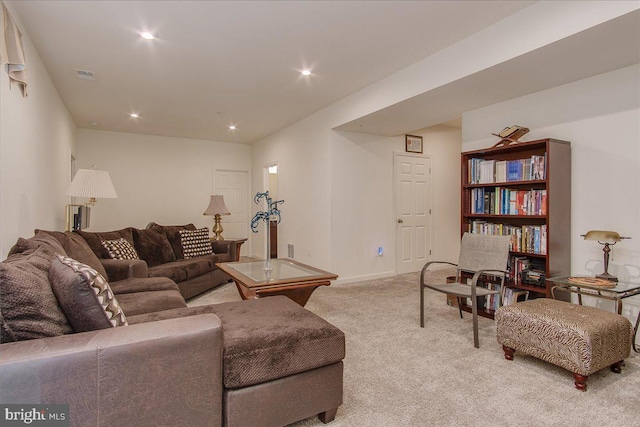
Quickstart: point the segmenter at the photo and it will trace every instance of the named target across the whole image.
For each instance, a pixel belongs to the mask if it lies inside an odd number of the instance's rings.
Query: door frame
[[[433,165],[433,156],[417,153],[394,151],[393,156],[392,178],[393,182],[393,209],[394,215],[393,219],[394,229],[393,235],[394,243],[394,270],[396,274],[398,274],[399,268],[399,248],[398,235],[396,227],[398,216],[398,185],[396,165],[396,161],[398,157],[406,157],[425,158],[429,159],[430,165],[430,173],[429,192],[431,196],[428,202],[429,203],[428,207],[430,211],[428,221],[427,219],[430,232],[425,241],[431,249],[428,255],[428,262],[433,260],[433,252],[434,248],[433,241],[434,228],[433,213],[434,208],[433,197],[433,175],[432,171]]]

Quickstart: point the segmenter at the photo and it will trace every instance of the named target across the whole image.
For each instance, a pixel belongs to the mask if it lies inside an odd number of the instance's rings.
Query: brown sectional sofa
[[[171,279],[160,277],[131,277],[110,281],[109,285],[129,325],[76,333],[65,314],[69,309],[52,290],[52,280],[59,280],[54,260],[57,254],[66,255],[107,275],[107,270],[84,239],[72,232],[40,232],[30,239],[19,239],[7,259],[0,264],[0,404],[69,404],[70,426],[132,425],[247,426],[281,426],[316,415],[324,422],[331,421],[342,402],[343,359],[345,352],[345,336],[340,330],[283,296],[188,308],[176,284]],[[72,310],[82,310],[74,301]]]
[[[100,259],[108,273],[110,280],[118,280],[125,277],[166,277],[175,282],[184,298],[188,299],[192,297],[229,281],[229,276],[214,265],[218,262],[237,261],[237,247],[235,242],[225,242],[213,241],[212,246],[214,254],[192,258],[184,259],[179,230],[197,230],[193,224],[178,226],[163,226],[152,222],[144,229],[138,229],[130,227],[119,230],[103,232],[76,231],[86,241],[96,256]],[[103,240],[113,240],[123,238],[135,248],[141,260],[125,262],[114,262],[101,244]]]

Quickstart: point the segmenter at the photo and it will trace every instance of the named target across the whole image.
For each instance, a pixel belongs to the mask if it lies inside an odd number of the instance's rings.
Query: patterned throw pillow
[[[195,230],[179,230],[185,259],[206,255],[210,255],[213,253],[208,231],[207,227]]]
[[[80,332],[89,331],[127,325],[127,320],[110,287],[104,277],[88,266],[66,256],[56,254],[52,262],[49,277],[52,288],[62,310],[65,314],[74,330]]]
[[[129,260],[135,260],[140,259],[134,247],[124,238],[121,238],[116,240],[106,240],[101,242],[102,246],[106,249],[112,259]]]

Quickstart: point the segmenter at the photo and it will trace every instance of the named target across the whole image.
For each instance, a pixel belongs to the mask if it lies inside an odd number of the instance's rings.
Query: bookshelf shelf
[[[468,231],[491,234],[512,234],[512,250],[510,254],[510,275],[507,286],[528,291],[530,298],[551,297],[550,286],[544,278],[562,274],[570,274],[571,190],[571,142],[552,139],[530,141],[461,153],[461,234]],[[523,282],[521,270],[532,270],[526,278],[541,277],[539,286]],[[481,315],[492,318],[494,310],[485,309]],[[464,310],[469,308],[463,305]]]

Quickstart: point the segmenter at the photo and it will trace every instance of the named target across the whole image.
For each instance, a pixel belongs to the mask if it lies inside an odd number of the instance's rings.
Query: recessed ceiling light
[[[236,126],[235,125],[232,125],[228,126],[229,130],[236,130]]]
[[[307,76],[311,75],[311,71],[307,69],[305,69],[301,71],[301,74],[305,76]]]
[[[130,113],[130,117],[133,118],[139,118],[139,114],[137,113]]]
[[[155,39],[155,35],[149,32],[141,32],[140,35],[143,38],[147,40],[151,40]]]

